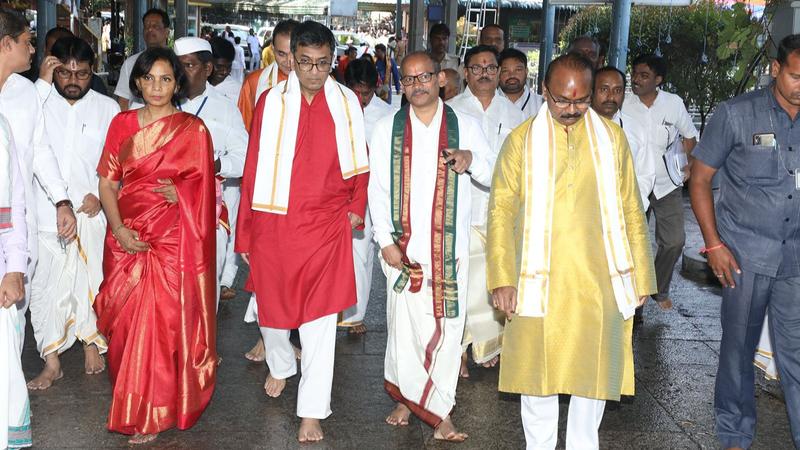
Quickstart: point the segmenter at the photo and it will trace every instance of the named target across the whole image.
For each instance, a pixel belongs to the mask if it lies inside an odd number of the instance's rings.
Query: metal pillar
[[[402,40],[403,11],[402,8],[402,0],[397,0],[396,3],[395,31],[395,36],[398,43]]]
[[[537,92],[542,93],[541,87],[543,82],[547,67],[553,56],[554,31],[555,13],[555,5],[551,4],[550,0],[543,0],[542,7],[542,17],[543,23],[541,28],[542,33],[539,56],[539,61],[537,83]]]
[[[627,72],[627,56],[629,35],[631,8],[631,0],[614,0],[612,11],[612,27],[610,35],[609,52],[607,63],[615,67],[624,72]]]
[[[458,7],[459,5],[458,0],[445,0],[445,22],[451,30],[451,34],[449,42],[448,53],[452,54],[456,54],[456,43],[458,11]]]
[[[175,14],[174,35],[175,39],[187,36],[188,0],[174,0]]]
[[[144,28],[142,19],[148,7],[146,0],[133,0],[134,4],[134,17],[128,18],[126,16],[126,22],[132,24],[133,52],[136,53],[142,51],[146,48],[144,41]]]
[[[37,54],[38,60],[40,63],[44,56],[45,46],[46,43],[44,37],[48,31],[56,26],[56,2],[53,0],[38,0],[37,5]]]
[[[407,50],[409,53],[418,50],[424,50],[425,20],[426,6],[424,0],[411,0],[410,5],[410,22],[408,35],[409,39]]]

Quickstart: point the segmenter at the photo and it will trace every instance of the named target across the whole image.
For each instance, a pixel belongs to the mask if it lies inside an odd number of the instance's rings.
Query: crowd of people
[[[607,402],[634,395],[633,328],[648,297],[670,310],[670,279],[684,243],[682,185],[688,182],[710,266],[723,284],[721,352],[715,395],[716,429],[723,448],[749,448],[755,432],[753,357],[766,319],[796,447],[800,447],[800,311],[798,305],[798,178],[800,133],[794,126],[800,107],[800,34],[781,40],[770,85],[720,104],[701,141],[681,98],[661,89],[669,73],[661,57],[643,54],[632,61],[632,94],[626,95],[627,74],[604,63],[601,46],[591,37],[579,37],[547,67],[539,96],[528,84],[526,54],[506,46],[503,27],[488,24],[463,59],[448,53],[450,30],[436,23],[428,34],[429,49],[393,58],[385,46],[364,58],[349,54],[335,70],[336,40],[330,29],[314,21],[281,20],[273,30],[269,63],[238,80],[236,46],[225,37],[179,37],[169,49],[170,19],[164,11],[152,8],[143,15],[145,50],[126,59],[113,98],[94,90],[94,54],[87,43],[63,30],[50,34],[38,81],[32,83],[16,74],[28,70],[34,53],[27,21],[9,10],[0,10],[0,403],[0,446],[18,448],[32,445],[28,390],[47,389],[64,376],[58,356],[79,341],[84,346],[86,374],[108,372],[113,390],[106,428],[142,445],[170,428],[188,429],[198,421],[215,392],[218,364],[216,314],[220,299],[233,299],[238,257],[249,266],[247,322],[257,322],[261,337],[245,357],[266,363],[265,395],[278,398],[301,365],[296,407],[299,442],[323,440],[322,421],[330,416],[337,326],[363,335],[375,254],[386,279],[387,339],[383,387],[396,404],[385,420],[391,426],[407,426],[412,415],[431,427],[435,439],[460,443],[469,437],[452,419],[458,380],[470,376],[469,358],[486,369],[499,365],[499,391],[520,394],[523,431],[529,449],[556,448],[560,394],[570,395],[566,448],[599,448],[598,431]],[[27,310],[44,370],[26,384],[20,363]],[[710,180],[719,171],[720,194],[716,209]],[[655,256],[647,223],[649,213],[655,219]],[[392,93],[404,96],[399,111],[390,105]],[[300,349],[289,341],[292,329],[299,333]],[[682,157],[690,163],[670,169]]]

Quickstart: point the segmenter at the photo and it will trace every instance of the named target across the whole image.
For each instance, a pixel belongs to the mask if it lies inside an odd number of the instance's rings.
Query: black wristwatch
[[[66,206],[70,208],[71,209],[73,209],[73,204],[70,199],[67,199],[57,202],[55,205],[57,209],[63,206]]]

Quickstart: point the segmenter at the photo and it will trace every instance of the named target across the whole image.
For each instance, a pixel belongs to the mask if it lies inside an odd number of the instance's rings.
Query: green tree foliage
[[[695,107],[700,115],[702,132],[708,115],[718,103],[736,95],[754,83],[752,63],[760,51],[758,39],[763,29],[762,23],[754,19],[744,4],[735,4],[732,8],[716,4],[712,1],[703,0],[686,7],[668,7],[636,6],[632,7],[628,49],[628,65],[638,55],[649,53],[661,54],[668,62],[668,71],[665,89],[680,95],[690,107]],[[585,8],[572,17],[559,36],[560,45],[563,50],[574,37],[588,34],[596,36],[607,49],[611,26],[611,8],[607,6],[594,6]]]

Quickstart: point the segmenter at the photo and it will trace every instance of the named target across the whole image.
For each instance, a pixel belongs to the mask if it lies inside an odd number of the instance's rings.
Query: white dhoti
[[[504,314],[500,311],[495,309],[492,304],[491,295],[488,291],[486,281],[486,232],[485,227],[472,226],[470,233],[470,256],[467,299],[466,322],[462,344],[464,352],[471,343],[473,359],[476,363],[481,364],[488,362],[500,354],[505,320]]]
[[[21,364],[22,341],[24,322],[21,321],[16,306],[7,309],[0,307],[0,443],[3,447],[16,448],[28,447],[32,445],[31,434],[30,411],[28,392]]]
[[[376,252],[375,247],[375,242],[373,241],[372,224],[369,212],[365,218],[365,225],[364,230],[353,230],[353,257],[355,273],[357,299],[357,303],[343,312],[339,326],[350,327],[362,324],[364,319],[368,303],[371,288],[374,258]]]
[[[258,310],[256,298],[256,295],[253,293],[250,298],[248,304],[245,314],[244,321],[248,323],[258,322]]]
[[[87,345],[95,344],[101,353],[106,351],[107,343],[97,330],[96,323],[97,319],[92,306],[103,277],[102,261],[107,222],[102,214],[90,218],[84,214],[77,214],[77,239],[62,250],[56,233],[39,231],[38,236],[39,260],[31,284],[31,319],[38,350],[42,358],[53,352],[61,353],[69,349],[78,340]]]
[[[521,395],[521,415],[526,441],[526,450],[552,450],[556,448],[558,429],[559,405],[559,395],[553,395],[544,397]],[[598,431],[604,413],[605,401],[580,397],[573,395],[570,400],[568,412],[566,440],[566,450],[586,450],[599,449],[599,442]]]
[[[218,264],[218,278],[221,286],[232,287],[238,270],[238,256],[234,251],[235,230],[236,226],[240,195],[240,180],[226,180],[223,184],[223,198],[227,208],[230,228],[230,234],[227,239],[227,243],[225,249],[225,257],[222,264]]]
[[[216,270],[216,299],[217,311],[218,309],[221,286],[221,282],[220,282],[227,250],[229,237],[228,232],[224,227],[218,224],[216,230],[216,250],[215,254]]]
[[[387,278],[387,319],[388,337],[385,361],[385,388],[393,399],[406,405],[415,415],[434,428],[449,415],[455,404],[456,390],[462,350],[461,343],[464,329],[468,264],[460,264],[457,274],[459,316],[453,318],[435,318],[433,314],[433,302],[428,268],[423,267],[425,278],[422,283],[422,289],[416,293],[409,292],[408,287],[401,293],[396,293],[392,288],[401,271],[389,266],[381,258],[381,266]]]
[[[325,419],[331,414],[330,406],[334,365],[337,314],[330,314],[301,325],[298,330],[302,349],[300,362],[302,373],[298,389],[297,408],[297,416],[302,418]],[[266,362],[272,377],[278,379],[285,379],[297,374],[297,363],[293,347],[290,342],[290,330],[262,327],[260,328],[266,351]]]
[[[769,315],[765,313],[765,317],[759,341],[754,359],[754,364],[765,373],[765,378],[771,380],[778,380],[778,373],[772,350],[769,328]]]

